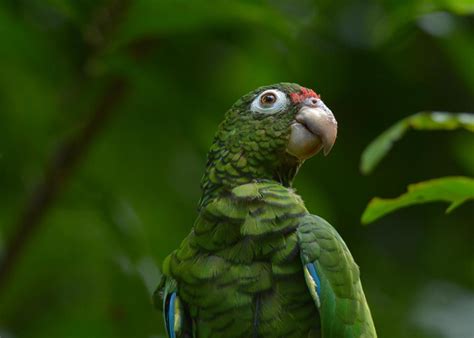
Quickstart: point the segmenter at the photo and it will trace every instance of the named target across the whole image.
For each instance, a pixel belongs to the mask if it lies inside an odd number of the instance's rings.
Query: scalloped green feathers
[[[283,83],[257,89],[238,100],[227,113],[217,132],[208,155],[206,170],[201,183],[203,194],[199,203],[198,216],[191,231],[178,248],[167,257],[163,264],[163,279],[155,296],[155,305],[163,311],[168,338],[231,338],[250,337],[255,338],[278,337],[298,338],[305,337],[341,338],[376,337],[374,326],[360,282],[358,268],[344,243],[335,230],[325,221],[309,214],[302,200],[291,188],[291,183],[303,161],[287,152],[293,123],[305,100],[297,99],[314,93],[296,84]],[[273,91],[277,92],[274,97],[286,98],[284,108],[269,114],[248,108],[259,104],[261,91]]]
[[[261,182],[241,185],[231,190],[227,195],[214,199],[202,208],[191,233],[185,238],[180,247],[167,258],[164,264],[164,273],[177,281],[179,299],[186,307],[186,311],[192,319],[195,337],[376,337],[375,332],[359,279],[358,270],[342,240],[328,223],[309,214],[299,196],[290,189],[274,182]],[[308,271],[308,264],[313,264],[312,271]],[[369,323],[367,330],[363,323]],[[315,282],[314,273],[319,277]]]
[[[201,206],[217,196],[224,190],[248,183],[255,179],[277,180],[285,185],[289,185],[301,164],[297,159],[287,154],[286,147],[291,131],[290,127],[298,110],[298,106],[289,106],[287,110],[274,114],[256,114],[248,110],[252,101],[259,92],[272,88],[288,93],[301,91],[302,87],[296,84],[282,83],[275,85],[262,87],[240,98],[227,112],[223,121],[220,125],[208,154],[206,170],[201,183],[203,194],[200,202]]]
[[[342,239],[334,228],[322,218],[312,215],[303,218],[297,231],[300,245],[300,255],[306,270],[306,281],[321,315],[321,321],[323,337],[376,337],[375,329],[368,305],[361,285],[359,269]]]

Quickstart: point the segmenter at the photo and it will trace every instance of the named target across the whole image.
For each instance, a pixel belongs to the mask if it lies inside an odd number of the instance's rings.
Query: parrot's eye
[[[272,90],[267,90],[263,92],[255,98],[251,105],[251,111],[260,113],[269,114],[273,114],[281,111],[285,109],[287,105],[288,101],[286,95],[282,92],[273,88]]]
[[[268,92],[260,97],[260,104],[263,106],[270,106],[274,103],[276,102],[276,95],[272,92]]]

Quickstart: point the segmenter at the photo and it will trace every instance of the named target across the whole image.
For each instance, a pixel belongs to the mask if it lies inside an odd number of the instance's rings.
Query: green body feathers
[[[300,86],[291,84],[273,85],[299,104],[286,103],[285,109],[271,115],[249,113],[249,104],[270,87],[261,88],[245,96],[232,107],[220,127],[210,152],[206,173],[202,182],[203,194],[199,207],[199,214],[191,231],[178,248],[167,257],[163,264],[163,278],[155,296],[155,303],[163,312],[169,337],[211,338],[220,337],[234,338],[241,337],[312,337],[337,338],[376,337],[375,329],[359,278],[359,270],[345,244],[332,226],[322,219],[309,213],[302,200],[291,187],[291,181],[303,161],[287,154],[284,148],[292,134],[289,128],[305,97],[297,96],[313,92],[303,91]]]
[[[321,282],[319,298],[315,301],[321,316],[321,322],[323,337],[376,337],[375,329],[367,302],[361,285],[359,268],[353,259],[346,245],[335,229],[323,219],[312,214],[303,218],[297,231],[301,257],[303,264],[314,263]]]

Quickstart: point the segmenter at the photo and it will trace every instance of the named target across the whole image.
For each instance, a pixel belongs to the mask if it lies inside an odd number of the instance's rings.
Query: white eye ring
[[[265,114],[274,114],[283,110],[287,107],[288,103],[287,96],[283,92],[276,89],[271,89],[263,92],[256,97],[253,101],[251,105],[250,110],[253,112]],[[265,104],[262,102],[262,98],[268,97],[268,94],[273,94],[275,101],[272,103]]]

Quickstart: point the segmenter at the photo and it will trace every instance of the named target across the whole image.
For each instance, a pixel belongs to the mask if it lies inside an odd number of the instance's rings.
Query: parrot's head
[[[299,167],[304,161],[322,150],[325,155],[329,153],[335,142],[337,134],[337,123],[331,111],[323,102],[318,94],[312,90],[293,83],[280,83],[272,85],[261,87],[241,97],[229,110],[219,128],[209,154],[207,173],[205,180],[213,177],[225,183],[235,177],[236,183],[243,183],[245,179],[276,179],[285,184],[291,184],[291,180]]]
[[[260,137],[250,137],[250,142],[268,142],[275,145],[274,151],[285,157],[284,153],[294,157],[299,161],[303,161],[316,154],[322,149],[325,156],[330,152],[335,142],[337,134],[337,123],[332,112],[323,102],[316,92],[296,84],[288,83],[282,83],[273,85],[262,87],[244,96],[236,102],[228,114],[238,118],[236,122],[241,128],[245,128],[249,134],[253,132]]]

